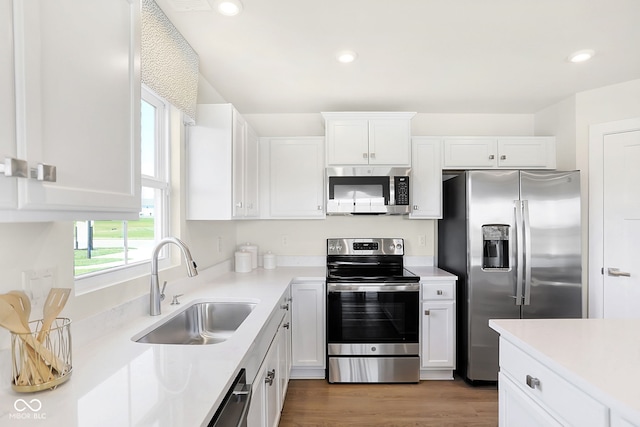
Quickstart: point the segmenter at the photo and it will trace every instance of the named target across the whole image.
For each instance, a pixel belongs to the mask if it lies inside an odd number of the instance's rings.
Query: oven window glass
[[[373,292],[329,292],[327,320],[328,326],[328,343],[418,343],[419,307],[419,297],[418,292]]]

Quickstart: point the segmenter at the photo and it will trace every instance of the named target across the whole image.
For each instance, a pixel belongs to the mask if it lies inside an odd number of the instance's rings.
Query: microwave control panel
[[[395,198],[395,205],[409,205],[409,176],[394,176]]]

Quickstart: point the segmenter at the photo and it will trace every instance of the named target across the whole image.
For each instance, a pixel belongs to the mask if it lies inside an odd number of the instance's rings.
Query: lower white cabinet
[[[280,304],[279,315],[282,316],[274,336],[252,384],[252,395],[247,417],[247,427],[274,427],[278,425],[290,375],[291,352],[290,303],[291,298],[287,291]]]
[[[455,368],[456,307],[455,302],[455,280],[447,280],[445,281],[430,281],[421,283],[422,300],[421,305],[421,346],[420,350],[421,362],[421,379],[453,379],[453,372]]]
[[[515,345],[501,337],[500,342],[500,354],[499,399],[500,409],[499,416],[500,426],[507,427],[561,425],[587,427],[609,427],[609,409]]]
[[[294,282],[291,286],[292,299],[291,303],[292,329],[292,363],[291,378],[325,378],[326,354],[325,321],[325,306],[326,302],[325,281],[317,282]]]

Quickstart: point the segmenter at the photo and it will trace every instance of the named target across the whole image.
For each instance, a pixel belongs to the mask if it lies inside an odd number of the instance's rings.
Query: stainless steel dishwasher
[[[207,426],[212,427],[247,427],[247,415],[251,397],[251,384],[247,384],[246,379],[246,374],[245,369],[241,369],[214,416]]]

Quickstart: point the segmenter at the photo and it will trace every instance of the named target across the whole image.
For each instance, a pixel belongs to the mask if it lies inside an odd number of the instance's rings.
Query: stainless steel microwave
[[[364,214],[408,214],[410,210],[410,168],[384,167],[352,166],[348,167],[332,167],[326,169],[327,198],[326,209],[327,214],[333,215]]]

